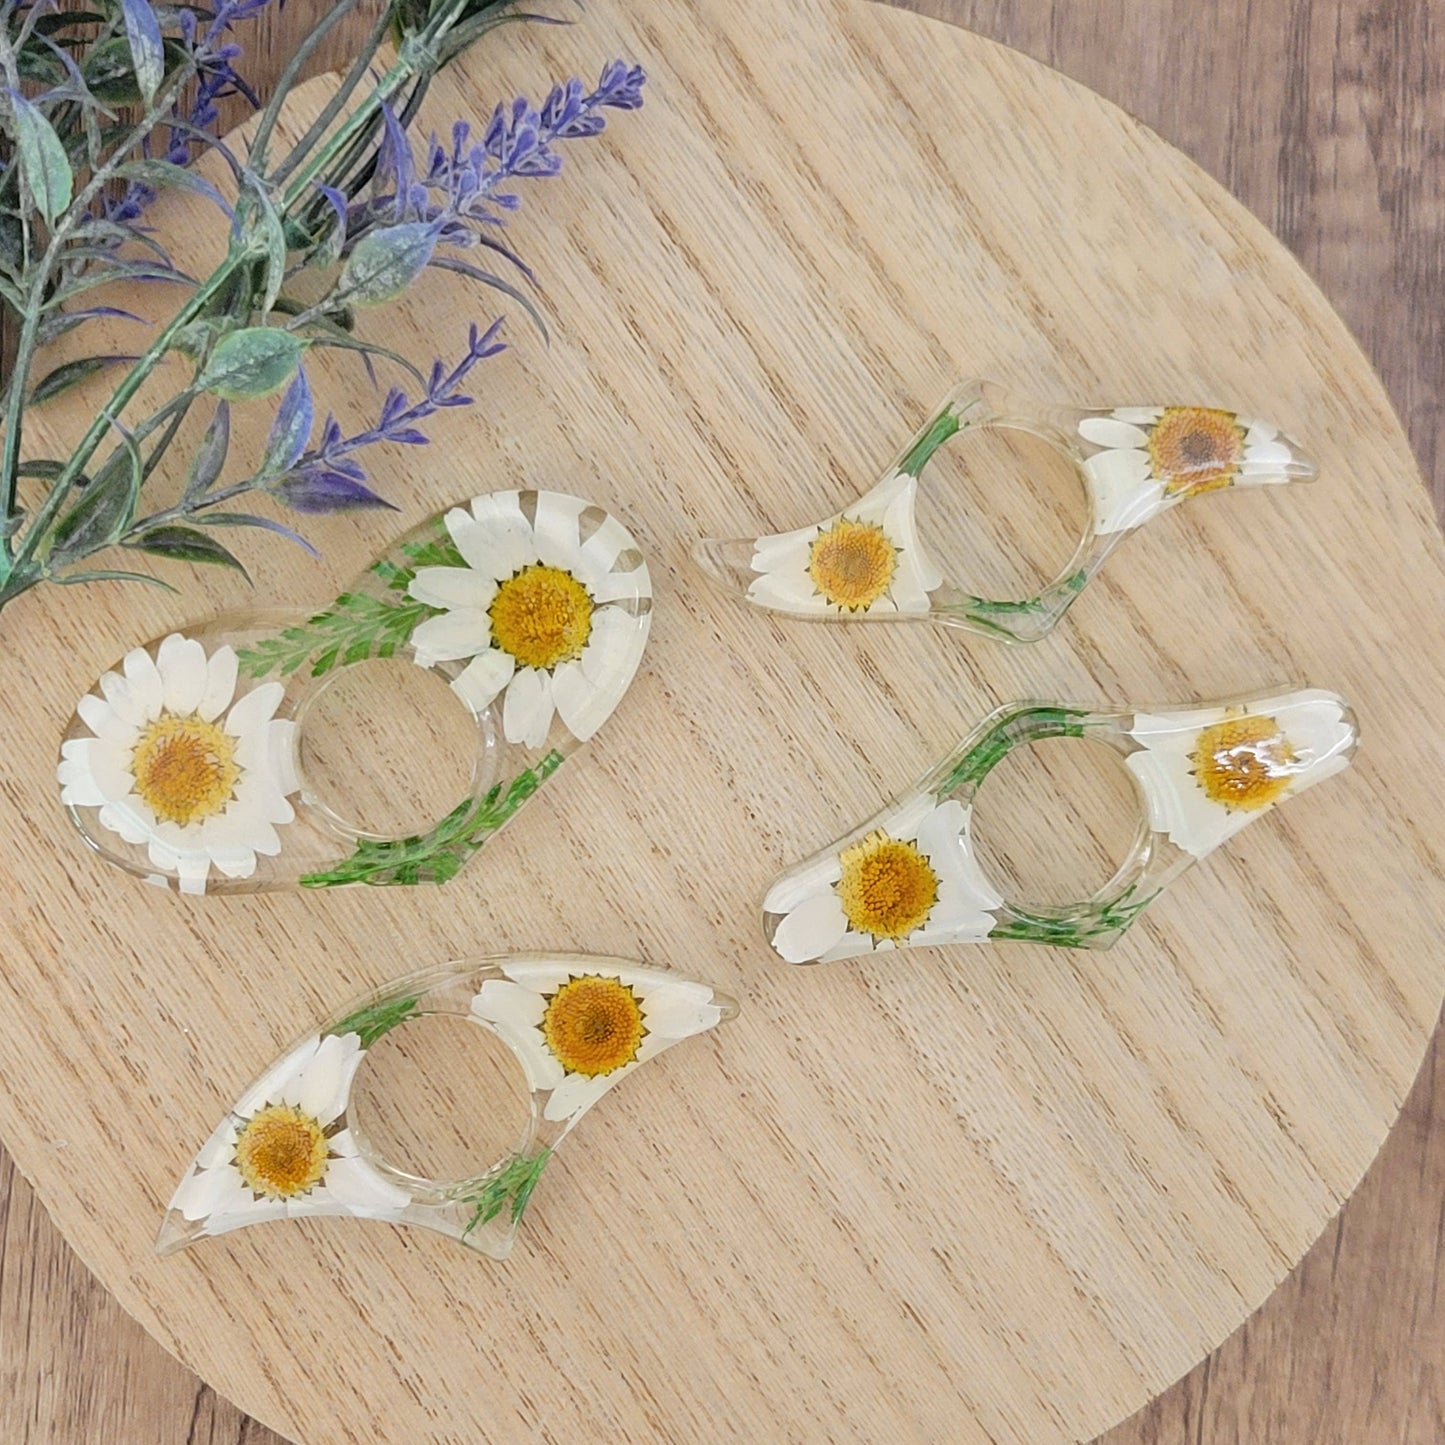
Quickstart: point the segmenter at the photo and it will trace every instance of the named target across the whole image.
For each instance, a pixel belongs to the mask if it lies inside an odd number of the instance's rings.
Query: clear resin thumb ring
[[[1340,696],[1309,688],[1204,707],[1104,711],[1054,702],[1020,702],[998,709],[913,788],[847,836],[781,875],[763,902],[764,934],[777,954],[790,964],[823,962],[910,946],[1013,939],[1070,947],[1105,948],[1113,944],[1174,879],[1254,820],[1350,764],[1359,738],[1354,715]],[[981,865],[971,830],[974,799],[988,775],[1015,747],[1058,737],[1094,739],[1118,752],[1133,779],[1139,808],[1134,845],[1113,878],[1092,897],[1062,907],[1007,898]],[[1049,819],[1040,817],[1037,827],[1047,835]]]
[[[1012,642],[1038,641],[1052,630],[1125,535],[1191,497],[1228,488],[1282,484],[1315,479],[1318,468],[1277,426],[1216,408],[1199,406],[1126,406],[1109,409],[1085,409],[1034,403],[983,380],[956,387],[926,425],[908,442],[877,484],[855,503],[824,520],[789,532],[734,540],[706,539],[697,544],[694,557],[713,580],[760,608],[807,619],[888,620],[926,619]],[[1028,432],[1056,448],[1078,472],[1090,508],[1083,536],[1052,582],[1031,598],[983,599],[943,576],[916,524],[919,489],[929,487],[928,462],[954,436],[987,428]]]
[[[266,1221],[321,1216],[373,1219],[435,1230],[495,1259],[506,1258],[537,1183],[562,1140],[610,1088],[679,1041],[711,1030],[738,1012],[732,998],[685,977],[616,958],[536,954],[457,963],[397,981],[354,1002],[286,1052],[239,1098],[196,1155],[170,1202],[156,1246],[167,1254],[205,1238]],[[456,1015],[501,1039],[520,1064],[528,1092],[519,1111],[517,1143],[509,1153],[471,1178],[425,1178],[390,1162],[367,1138],[351,1104],[356,1076],[379,1039],[422,1018]]]
[[[63,740],[58,773],[62,801],[87,843],[105,859],[147,880],[188,892],[448,881],[514,815],[615,710],[639,667],[652,616],[649,568],[623,523],[584,499],[549,491],[505,491],[476,497],[412,531],[319,613],[231,613],[133,649],[80,701]],[[358,808],[354,789],[313,767],[340,721],[365,724],[337,686],[361,668],[396,656],[412,660],[387,686],[401,689],[399,735],[367,740],[365,755],[344,758],[351,778],[371,778],[383,795],[399,759],[416,753],[414,693],[429,672],[445,682],[475,744],[468,772],[439,804],[442,814],[406,832],[379,827]]]

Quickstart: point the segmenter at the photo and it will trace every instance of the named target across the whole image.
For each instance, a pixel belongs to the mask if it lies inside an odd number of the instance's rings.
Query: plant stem
[[[194,62],[177,70],[155,96],[143,117],[112,153],[106,164],[93,172],[56,227],[31,280],[5,408],[3,450],[0,454],[0,476],[3,480],[3,519],[8,521],[15,513],[21,429],[27,379],[35,354],[47,283],[64,244],[87,213],[90,203],[112,179],[118,166],[155,128],[185,85],[199,72]],[[73,454],[27,533],[18,555],[13,553],[11,537],[0,538],[0,599],[5,597],[13,573],[32,559],[39,536],[52,519],[110,423],[102,421],[113,408],[114,397],[87,434],[89,445],[82,455]],[[144,378],[143,374],[125,397],[127,401]]]
[[[264,166],[266,150],[283,105],[304,64],[330,29],[356,7],[360,0],[339,0],[309,32],[280,75],[250,145],[248,157],[251,167],[259,172]]]
[[[123,380],[99,412],[62,471],[25,534],[24,542],[12,561],[7,557],[0,571],[0,602],[14,594],[6,589],[14,572],[20,572],[25,586],[24,569],[33,561],[38,545],[68,497],[73,484],[103,438],[164,355],[179,332],[203,311],[207,302],[228,282],[236,262],[224,263],[194,293]],[[13,511],[14,461],[9,454],[11,435],[6,435],[7,515]],[[24,348],[28,333],[33,354],[33,319],[27,315],[26,332],[21,334]],[[17,364],[16,379],[23,374]],[[16,395],[23,390],[16,384]],[[18,435],[14,436],[18,452]]]
[[[185,327],[202,315],[210,304],[254,258],[248,249],[234,246],[225,259],[197,289],[128,372],[82,437],[25,531],[17,551],[8,532],[0,541],[0,606],[40,578],[37,557],[49,531],[98,446]],[[179,92],[200,70],[194,59],[174,73],[153,98],[144,115],[72,201],[31,278],[10,386],[5,397],[4,433],[0,464],[2,520],[14,518],[26,381],[35,356],[47,283],[65,244],[120,164],[163,119]],[[376,125],[382,105],[437,58],[437,45],[456,24],[470,0],[444,0],[422,29],[403,38],[397,60],[332,136],[317,146],[314,126],[293,149],[276,173],[278,179],[300,167],[282,192],[277,209],[283,218],[310,195],[313,183],[328,165]],[[249,157],[261,161],[288,85],[318,38],[359,0],[340,0],[294,58],[264,115]],[[354,64],[328,108],[333,117],[356,90],[366,66]],[[202,502],[208,506],[246,488],[241,485]],[[147,422],[147,433],[165,419],[165,409]],[[164,518],[182,514],[173,508]]]
[[[283,182],[312,146],[321,138],[343,108],[346,100],[359,82],[379,48],[389,25],[389,12],[383,11],[374,30],[336,91],[321,112],[296,143],[290,154],[272,174],[273,183]]]

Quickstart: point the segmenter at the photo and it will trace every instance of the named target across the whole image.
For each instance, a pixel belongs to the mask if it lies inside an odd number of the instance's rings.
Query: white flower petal
[[[894,471],[885,477],[856,502],[823,524],[824,531],[841,517],[884,527],[886,516],[899,500],[913,497],[917,483],[913,475]]]
[[[1160,510],[1164,501],[1163,483],[1151,478],[1147,459],[1141,452],[1116,450],[1100,453],[1084,462],[1084,471],[1092,502],[1094,530],[1102,535],[1127,530],[1140,525]]]
[[[248,1119],[265,1106],[283,1101],[283,1091],[301,1074],[320,1048],[321,1036],[317,1033],[304,1038],[279,1060],[240,1097],[232,1113],[243,1119]]]
[[[1293,454],[1289,446],[1277,441],[1246,447],[1242,470],[1247,476],[1258,472],[1273,474],[1290,463],[1293,458]]]
[[[651,1007],[654,1000],[669,999],[688,1000],[697,1005],[710,1003],[714,996],[713,990],[706,984],[674,974],[644,967],[615,967],[602,970],[587,970],[591,972],[601,972],[632,988],[644,1004],[644,1010]]]
[[[635,1064],[623,1066],[610,1074],[594,1077],[577,1074],[567,1074],[551,1094],[543,1111],[544,1118],[550,1121],[560,1121],[575,1117],[590,1107],[611,1087],[634,1068]]]
[[[104,746],[96,739],[74,739],[64,745],[62,759],[57,766],[57,779],[62,787],[62,801],[69,805],[100,807],[108,801],[108,796],[94,775],[91,754],[94,747]]]
[[[205,648],[198,642],[173,632],[160,643],[156,663],[164,685],[164,707],[178,716],[186,716],[196,711],[206,690],[208,678],[208,666]]]
[[[772,947],[788,962],[799,963],[820,958],[835,946],[847,931],[847,920],[840,900],[834,890],[830,889],[805,900],[794,909],[777,925],[772,940]]]
[[[649,571],[644,564],[630,570],[610,572],[589,588],[595,603],[600,605],[611,602],[635,602],[652,597],[652,585]]]
[[[830,605],[818,590],[811,577],[804,571],[795,574],[780,571],[757,576],[749,584],[747,595],[749,599],[763,606],[790,612],[822,614],[830,611]]]
[[[290,1210],[286,1202],[256,1198],[242,1187],[235,1197],[216,1210],[207,1221],[204,1232],[209,1235],[218,1235],[243,1227],[287,1218]]]
[[[89,763],[91,774],[110,799],[118,802],[126,799],[131,795],[135,781],[132,759],[133,749],[123,749],[104,739],[96,739],[89,756]]]
[[[594,612],[588,640],[579,660],[580,667],[595,686],[602,687],[621,680],[624,687],[631,678],[641,657],[645,624],[617,607],[601,607]]]
[[[238,672],[238,659],[234,647],[224,644],[213,653],[207,663],[205,685],[196,710],[205,721],[212,721],[229,706],[234,696]]]
[[[130,695],[148,720],[159,716],[164,704],[164,686],[155,662],[144,648],[135,648],[125,656],[122,665]]]
[[[492,647],[475,657],[451,683],[452,690],[475,712],[479,714],[489,707],[514,674],[516,667],[515,658],[499,648]]]
[[[876,945],[870,936],[848,931],[841,939],[819,958],[818,962],[831,962],[843,959],[867,955],[891,949],[892,945],[888,940]]]
[[[882,822],[883,828],[892,836],[903,841],[913,841],[918,837],[920,828],[936,810],[936,801],[933,795],[927,792],[914,792],[904,797],[887,813]]]
[[[469,658],[488,649],[491,645],[490,621],[487,612],[476,609],[465,608],[441,613],[419,624],[412,633],[411,644],[418,664],[429,667],[439,662]]]
[[[811,558],[811,549],[824,527],[815,524],[794,531],[760,537],[755,540],[751,565],[756,572],[802,572],[806,570]]]
[[[886,535],[900,549],[897,570],[889,591],[901,612],[926,612],[929,607],[927,594],[943,584],[942,572],[927,553],[917,530],[916,519],[917,481],[909,477],[907,487],[890,506],[882,524]]]
[[[325,1127],[339,1117],[345,1110],[353,1078],[364,1055],[357,1034],[336,1035],[328,1033],[320,1042],[316,1051],[296,1077],[283,1090],[282,1099],[315,1118]]]
[[[492,578],[471,568],[433,566],[418,569],[407,590],[409,596],[430,606],[445,609],[465,609],[484,611],[491,605],[497,590],[497,582]]]
[[[107,671],[99,680],[98,685],[103,696],[118,719],[138,731],[151,719],[146,714],[143,701],[134,697],[123,675],[114,671]]]
[[[361,1157],[350,1155],[331,1159],[328,1163],[324,1181],[325,1192],[338,1204],[346,1208],[373,1211],[394,1211],[405,1209],[411,1202],[411,1194],[385,1178]]]
[[[611,571],[620,553],[635,547],[635,541],[620,521],[609,515],[582,545],[577,556],[575,569],[581,579],[591,588],[601,583]]]
[[[1078,427],[1079,434],[1086,440],[1099,447],[1109,449],[1128,449],[1145,447],[1148,441],[1147,433],[1138,426],[1120,418],[1116,414],[1108,416],[1090,416],[1080,421]]]
[[[178,876],[179,890],[183,894],[200,895],[205,893],[210,866],[210,862],[206,854],[184,853],[179,855],[174,866],[174,870]]]
[[[558,714],[564,725],[577,739],[583,741],[590,738],[611,713],[614,703],[613,690],[596,686],[587,677],[579,662],[560,665],[552,675],[551,684],[552,698]]]
[[[1116,420],[1140,427],[1149,427],[1161,419],[1165,409],[1157,406],[1149,407],[1125,407],[1115,408],[1111,414]]]
[[[521,506],[521,493],[517,488],[480,494],[472,498],[465,509],[455,509],[451,515],[463,518],[468,518],[489,526],[499,523],[509,524],[520,520],[526,526],[526,519]]]
[[[503,707],[503,730],[507,741],[520,744],[533,749],[541,748],[545,743],[551,726],[554,709],[549,675],[534,668],[519,668],[508,686]]]
[[[103,699],[89,693],[77,703],[77,713],[96,736],[120,747],[133,748],[138,736],[138,730]]]
[[[1336,695],[1318,690],[1309,690],[1293,694],[1288,701],[1258,707],[1277,720],[1286,739],[1297,756],[1300,774],[1293,786],[1299,787],[1315,781],[1323,775],[1322,764],[1348,760],[1348,754],[1356,738],[1355,729],[1346,719],[1343,703]]]
[[[910,935],[907,941],[910,946],[927,946],[986,941],[996,921],[994,915],[958,901],[940,897],[939,903],[923,928]]]
[[[787,913],[808,897],[828,889],[841,878],[841,867],[837,853],[830,852],[819,855],[812,860],[791,870],[774,884],[764,899],[763,908],[768,913]]]
[[[235,1199],[240,1175],[222,1165],[190,1173],[181,1183],[170,1202],[169,1209],[180,1211],[185,1219],[192,1221],[204,1218]],[[228,1173],[236,1177],[227,1178]]]
[[[1232,827],[1230,811],[1208,799],[1189,774],[1187,755],[1174,756],[1155,750],[1146,749],[1128,756],[1126,764],[1139,782],[1145,798],[1146,812],[1152,828],[1167,835],[1176,846],[1199,859],[1219,846],[1238,827]],[[1235,814],[1241,828],[1250,818],[1250,813]]]
[[[472,1002],[471,1011],[476,1017],[523,1028],[540,1027],[547,1006],[545,997],[539,989],[522,982],[494,979],[487,979]],[[560,986],[570,976],[564,968],[563,976],[555,986]]]
[[[228,1116],[208,1139],[196,1156],[195,1164],[198,1169],[210,1169],[226,1163],[231,1160],[239,1130],[235,1119]]]
[[[284,686],[279,682],[273,681],[258,685],[235,702],[228,713],[224,725],[227,732],[239,739],[259,730],[272,717],[284,694]]]
[[[530,1087],[535,1090],[553,1088],[562,1080],[564,1070],[545,1044],[540,1026],[547,1004],[541,993],[524,983],[505,980],[488,979],[471,1003],[471,1015],[488,1026],[513,1047],[522,1063]]]
[[[155,821],[137,800],[123,799],[108,802],[101,808],[98,818],[99,823],[109,830],[117,833],[126,843],[135,844],[146,842],[151,836]],[[151,857],[156,866],[169,869],[174,855],[165,849],[164,855],[168,861],[161,863],[156,861],[156,853],[154,845],[151,850]]]
[[[685,1038],[709,1030],[720,1022],[722,1014],[721,1007],[709,1001],[700,1001],[686,991],[673,992],[665,989],[650,995],[643,1010],[649,1038],[669,1042]]]
[[[534,533],[538,558],[544,564],[570,571],[577,566],[580,547],[579,517],[589,504],[582,499],[551,491],[539,491],[537,497]]]
[[[448,530],[466,562],[484,576],[500,581],[537,559],[532,533],[520,509],[518,491],[485,494],[472,500],[470,512],[455,508],[445,517]]]

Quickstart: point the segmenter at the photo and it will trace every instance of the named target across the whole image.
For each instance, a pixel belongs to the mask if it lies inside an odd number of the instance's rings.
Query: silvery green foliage
[[[89,21],[43,0],[0,1],[0,299],[19,336],[0,420],[0,607],[40,581],[160,580],[96,556],[104,551],[243,568],[217,533],[233,527],[268,530],[311,546],[252,498],[301,514],[391,506],[370,487],[359,456],[376,443],[425,444],[425,423],[441,409],[472,404],[462,385],[474,367],[500,351],[499,323],[471,326],[465,351],[455,363],[433,362],[429,376],[356,329],[356,316],[401,296],[429,266],[460,272],[539,317],[524,289],[532,275],[503,236],[506,217],[521,205],[516,183],[555,175],[562,162],[556,146],[601,132],[606,111],[638,108],[645,78],[640,69],[613,61],[591,91],[574,79],[556,87],[539,107],[522,98],[499,105],[476,141],[467,121],[454,125],[450,144],[414,145],[408,129],[434,71],[475,39],[513,16],[504,0],[389,0],[331,103],[291,148],[272,149],[279,109],[312,49],[362,1],[340,0],[319,21],[288,65],[243,154],[218,138],[222,104],[233,97],[260,107],[238,68],[245,25],[272,0],[225,0],[214,10],[135,0],[89,0]],[[349,431],[328,414],[318,436],[306,358],[316,348],[354,352],[374,381],[376,364],[400,367],[415,379],[417,400],[392,385],[373,424]],[[98,353],[47,365],[47,344],[99,318],[138,320],[89,294],[116,279],[167,288],[175,309],[141,336],[135,354]],[[205,195],[228,242],[225,260],[207,277],[184,274],[146,224],[157,193],[177,186]],[[112,378],[112,393],[70,456],[21,460],[28,410],[101,373]],[[272,425],[260,460],[236,466],[230,447],[231,406],[272,405]],[[190,379],[142,416],[131,403],[164,356],[185,358]],[[203,148],[220,154],[234,181],[229,200],[187,166]],[[199,440],[181,445],[182,425],[197,408],[208,418]],[[386,69],[377,49],[390,37],[398,58]]]

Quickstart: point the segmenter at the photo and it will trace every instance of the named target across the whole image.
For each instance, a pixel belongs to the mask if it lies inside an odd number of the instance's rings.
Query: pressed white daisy
[[[601,969],[587,963],[528,963],[502,964],[505,979],[486,980],[470,1006],[474,1017],[487,1022],[518,1052],[532,1090],[551,1091],[543,1116],[552,1121],[573,1120],[630,1071],[677,1041],[712,1028],[724,1018],[724,1007],[707,985],[642,969]]]
[[[344,1120],[354,1075],[365,1054],[357,1034],[312,1036],[286,1056],[240,1099],[230,1115],[203,1146],[169,1206],[187,1222],[201,1221],[204,1233],[215,1234],[265,1220],[319,1214],[347,1214],[378,1218],[392,1217],[411,1203],[411,1194],[385,1178],[361,1157]]]
[[[263,683],[237,695],[237,658],[233,647],[222,646],[209,656],[200,642],[173,633],[162,641],[154,658],[142,647],[127,654],[120,672],[107,672],[99,681],[99,692],[82,698],[76,711],[94,736],[66,740],[57,772],[64,804],[98,810],[98,823],[130,844],[145,845],[153,868],[177,875],[182,892],[203,893],[212,867],[229,879],[252,876],[259,855],[274,856],[282,846],[276,828],[295,818],[288,795],[298,790],[294,758],[295,723],[273,717],[284,691],[278,682]]]
[[[916,477],[895,471],[852,506],[828,520],[791,532],[756,539],[751,566],[757,575],[748,586],[748,598],[764,606],[793,613],[865,615],[895,613],[926,613],[929,609],[928,593],[942,585],[942,575],[923,550],[915,524]]]
[[[1136,714],[1129,734],[1143,747],[1125,760],[1142,787],[1151,826],[1194,857],[1203,857],[1279,801],[1347,767],[1358,736],[1352,717],[1339,696],[1321,690],[1306,690],[1233,708],[1202,709],[1160,715]]]
[[[1100,450],[1085,460],[1084,467],[1091,495],[1096,533],[1113,533],[1136,527],[1178,499],[1234,485],[1278,484],[1314,475],[1315,469],[1292,442],[1270,424],[1217,409],[1197,407],[1122,408],[1081,419],[1077,430],[1084,440]]]
[[[648,570],[636,557],[636,543],[620,522],[609,516],[582,542],[581,517],[591,504],[578,498],[548,491],[536,492],[535,519],[529,522],[518,491],[481,496],[445,515],[445,524],[467,566],[419,568],[408,594],[443,612],[418,625],[411,639],[418,664],[473,659],[451,686],[474,709],[481,712],[503,693],[502,722],[506,740],[538,749],[545,744],[555,712],[575,738],[587,740],[618,705],[636,670],[647,633],[647,618],[635,616],[625,605],[652,596]]]
[[[773,948],[789,963],[828,961],[906,945],[978,941],[986,938],[995,921],[991,913],[1004,901],[981,870],[969,840],[970,810],[954,799],[939,804],[930,793],[918,793],[904,801],[878,827],[837,853],[823,856],[786,875],[770,891],[762,904],[767,914],[783,915],[772,937]]]

